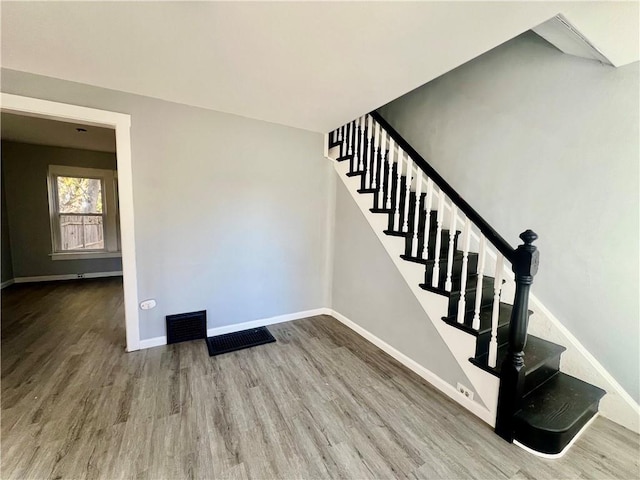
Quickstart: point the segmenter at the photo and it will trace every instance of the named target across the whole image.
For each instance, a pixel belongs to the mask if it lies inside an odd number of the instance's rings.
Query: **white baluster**
[[[374,143],[373,162],[372,183],[371,187],[375,189],[377,188],[378,172],[378,159],[380,151],[380,142],[379,138],[380,132],[380,125],[376,121],[375,128],[374,139]]]
[[[436,223],[437,226],[436,231],[435,247],[434,260],[434,266],[432,278],[432,286],[437,288],[439,284],[440,268],[441,239],[442,235],[442,220],[444,212],[444,193],[440,188]]]
[[[389,160],[389,151],[388,144],[391,138],[385,129],[380,126],[380,163],[380,179],[378,182],[380,186],[380,190],[378,193],[378,208],[385,208],[386,199],[389,198],[389,193],[391,190],[391,163]],[[385,193],[385,177],[387,182],[386,187],[387,191]],[[384,176],[386,171],[386,177]]]
[[[361,129],[360,136],[360,155],[358,171],[364,172],[364,155],[365,147],[364,149],[365,141],[365,122],[366,120],[364,114],[360,120],[360,131]]]
[[[400,207],[401,183],[402,174],[403,166],[403,153],[402,149],[398,146],[397,176],[396,181],[396,186],[395,209],[394,218],[392,226],[394,231],[401,231]],[[395,229],[397,224],[397,230]]]
[[[379,128],[380,131],[379,136],[379,141],[380,155],[383,160],[385,156],[384,154],[387,149],[388,135],[387,133],[381,125]],[[378,183],[382,184],[382,180]]]
[[[352,136],[353,148],[353,157],[351,161],[352,171],[356,171],[358,167],[358,154],[359,156],[358,147],[358,139],[359,117],[353,123],[354,127],[353,128]]]
[[[408,232],[408,227],[409,207],[411,187],[413,178],[413,168],[412,161],[411,157],[407,156],[407,161],[406,182],[407,186],[405,194],[404,211],[402,232]]]
[[[385,200],[384,192],[385,172],[385,164],[389,165],[388,164],[387,144],[388,140],[388,136],[386,131],[380,126],[380,143],[379,141],[380,149],[380,170],[378,178],[378,185],[380,189],[377,202],[378,202],[378,208],[384,208]],[[385,157],[387,161],[385,163]]]
[[[342,140],[342,131],[343,127],[342,126],[338,128],[337,133],[337,139],[340,143]]]
[[[449,242],[447,268],[447,274],[445,284],[445,290],[450,292],[452,289],[452,271],[454,252],[454,247],[456,231],[457,219],[457,215],[458,209],[456,205],[452,203],[450,224],[449,237]]]
[[[368,144],[367,153],[367,159],[365,162],[365,188],[369,188],[371,184],[371,167],[373,155],[372,153],[373,147],[372,135],[373,129],[373,120],[371,116],[368,117],[367,140],[367,146]]]
[[[422,175],[422,171],[416,168],[416,197],[414,213],[414,220],[412,244],[411,254],[413,258],[418,258],[418,230],[420,211],[420,200],[423,180]]]
[[[385,207],[388,211],[391,207],[391,198],[392,186],[393,182],[392,180],[394,160],[394,149],[395,147],[393,138],[390,138],[389,141],[388,166],[389,165],[387,185],[387,195],[386,200]]]
[[[491,321],[491,339],[489,345],[488,365],[491,367],[495,367],[497,362],[497,352],[498,348],[497,337],[497,332],[499,319],[500,293],[502,285],[503,269],[503,256],[499,251],[497,255],[495,276],[494,283],[494,293],[492,314]],[[481,292],[477,292],[476,295],[481,294]]]
[[[347,130],[346,140],[347,148],[347,155],[352,155],[353,151],[352,150],[352,124],[351,122],[346,126]]]
[[[427,177],[427,187],[425,205],[426,216],[425,219],[424,240],[422,248],[420,252],[418,252],[418,257],[421,259],[424,253],[425,260],[428,260],[429,256],[428,251],[428,246],[430,227],[430,220],[432,204],[433,190],[433,183],[431,179]]]
[[[347,136],[346,133],[346,125],[341,126],[341,131],[340,138],[341,136],[340,151],[340,157],[342,157],[345,155],[346,147]]]
[[[471,222],[467,217],[464,224],[462,248],[463,255],[462,259],[461,280],[461,293],[459,301],[457,319],[457,323],[464,323],[464,320],[466,308],[466,291],[468,267],[468,257],[470,244],[471,226]]]
[[[480,231],[479,251],[478,266],[478,276],[476,289],[478,291],[482,291],[483,284],[483,280],[486,258],[486,239]],[[482,295],[476,295],[474,311],[474,315],[472,323],[472,328],[476,330],[480,330],[480,314]]]

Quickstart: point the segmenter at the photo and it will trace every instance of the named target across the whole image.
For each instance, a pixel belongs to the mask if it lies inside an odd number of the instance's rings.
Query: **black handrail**
[[[387,132],[394,140],[397,145],[411,157],[413,161],[452,201],[480,230],[489,242],[495,246],[506,259],[513,263],[515,249],[501,236],[458,194],[452,186],[448,184],[424,158],[376,111],[369,113]]]

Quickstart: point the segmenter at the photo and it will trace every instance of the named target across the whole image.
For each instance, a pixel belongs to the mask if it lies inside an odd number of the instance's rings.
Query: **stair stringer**
[[[403,278],[463,371],[471,383],[473,388],[483,404],[478,403],[478,408],[472,410],[463,402],[458,402],[487,423],[494,427],[497,410],[497,402],[499,386],[499,379],[493,375],[478,368],[468,361],[475,355],[476,341],[475,337],[445,323],[441,319],[447,312],[448,300],[445,296],[423,290],[418,285],[424,281],[424,266],[402,260],[399,256],[404,253],[405,242],[404,238],[389,236],[383,233],[387,226],[387,218],[383,215],[371,213],[373,193],[358,193],[361,181],[359,176],[349,177],[345,174],[349,171],[349,162],[334,162],[334,168],[376,235],[381,242]]]

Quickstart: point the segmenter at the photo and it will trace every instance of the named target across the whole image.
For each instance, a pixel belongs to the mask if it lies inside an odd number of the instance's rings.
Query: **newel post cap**
[[[534,241],[538,239],[538,235],[533,231],[529,229],[520,234],[519,237],[526,245],[531,245]]]
[[[527,230],[518,235],[524,244],[518,246],[514,253],[512,268],[517,277],[528,277],[532,282],[532,277],[537,273],[539,261],[539,252],[536,247],[532,244],[539,236],[531,230]]]

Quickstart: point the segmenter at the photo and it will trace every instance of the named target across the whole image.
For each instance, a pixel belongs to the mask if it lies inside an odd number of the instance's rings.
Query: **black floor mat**
[[[210,356],[222,354],[234,351],[264,344],[271,343],[276,341],[266,327],[261,327],[252,329],[226,334],[206,338],[207,347]]]

